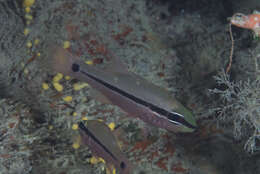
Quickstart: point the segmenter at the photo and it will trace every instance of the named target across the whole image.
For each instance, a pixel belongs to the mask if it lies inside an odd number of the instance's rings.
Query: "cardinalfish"
[[[54,70],[86,82],[95,89],[101,92],[105,99],[115,105],[119,106],[123,111],[127,112],[129,116],[136,117],[151,125],[175,132],[192,132],[196,127],[196,123],[192,113],[173,97],[171,97],[171,93],[166,90],[151,83],[135,74],[128,71],[124,64],[115,58],[116,61],[111,61],[107,68],[99,68],[95,66],[87,64],[74,55],[62,48],[55,48],[52,63]]]
[[[128,174],[132,173],[132,166],[123,153],[120,149],[120,148],[114,135],[108,126],[103,122],[96,120],[91,120],[87,121],[86,126],[83,122],[79,122],[78,124],[80,129],[79,128],[82,143],[86,145],[91,149],[92,153],[96,156],[101,157],[105,160],[107,164],[111,164],[117,169],[117,173],[122,174]],[[110,167],[110,170],[112,170],[112,167]]]

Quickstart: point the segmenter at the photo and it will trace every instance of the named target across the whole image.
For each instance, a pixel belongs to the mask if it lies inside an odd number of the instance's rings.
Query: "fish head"
[[[184,106],[179,102],[175,100],[174,100],[170,103],[173,105],[171,105],[173,109],[168,109],[171,110],[170,114],[167,116],[170,121],[171,122],[175,124],[176,124],[177,128],[177,132],[192,132],[196,130],[197,129],[197,125],[196,121],[194,117],[194,114],[189,109]]]
[[[182,115],[185,122],[184,121],[181,125],[181,131],[184,132],[192,132],[197,129],[197,125],[196,121],[194,117],[194,114],[188,109],[183,106],[180,106],[177,112]]]

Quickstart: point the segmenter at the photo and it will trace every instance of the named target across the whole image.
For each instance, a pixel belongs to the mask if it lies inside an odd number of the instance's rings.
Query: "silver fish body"
[[[67,75],[69,75],[80,80],[88,82],[93,88],[99,91],[115,105],[119,106],[123,110],[131,116],[140,118],[142,120],[155,126],[175,132],[192,132],[196,127],[196,122],[192,113],[174,98],[171,95],[168,91],[151,83],[144,79],[132,73],[125,71],[107,70],[103,70],[96,67],[88,65],[63,49],[59,49],[57,54],[53,57],[60,62],[55,69]]]
[[[94,120],[89,120],[86,125],[82,122],[78,123],[80,129],[79,129],[82,141],[85,144],[91,149],[92,153],[99,157],[101,157],[109,164],[113,164],[114,166],[117,170],[119,174],[129,174],[132,170],[132,166],[125,156],[121,151],[116,139],[111,131],[108,126],[104,123],[100,121]]]

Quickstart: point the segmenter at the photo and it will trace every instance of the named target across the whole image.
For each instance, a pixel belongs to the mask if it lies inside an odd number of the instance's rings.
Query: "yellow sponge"
[[[62,73],[58,73],[54,76],[53,81],[54,82],[58,82],[63,78],[63,74]]]
[[[66,102],[71,102],[72,100],[72,96],[67,96],[62,99]]]
[[[42,87],[44,90],[48,90],[49,89],[49,85],[46,83],[42,83]]]
[[[23,6],[26,7],[31,7],[35,2],[35,0],[24,0],[23,2]]]
[[[108,127],[111,128],[109,129],[113,131],[115,128],[115,123],[114,122],[110,122],[112,123],[108,124]]]
[[[78,124],[73,124],[72,127],[73,130],[77,130],[78,128]]]
[[[54,82],[53,85],[55,89],[59,92],[61,92],[63,89],[63,87],[60,83]]]

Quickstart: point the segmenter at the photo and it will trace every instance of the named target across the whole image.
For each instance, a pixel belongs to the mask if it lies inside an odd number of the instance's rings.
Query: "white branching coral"
[[[215,89],[209,91],[220,96],[221,102],[221,106],[215,109],[218,111],[218,120],[228,122],[233,124],[234,130],[234,136],[237,138],[248,137],[247,141],[244,147],[249,152],[254,152],[260,149],[259,143],[260,141],[260,84],[260,80],[251,80],[235,82],[231,82],[228,75],[224,71],[220,75],[215,77],[216,81],[217,81],[218,85],[224,86],[225,90]]]

